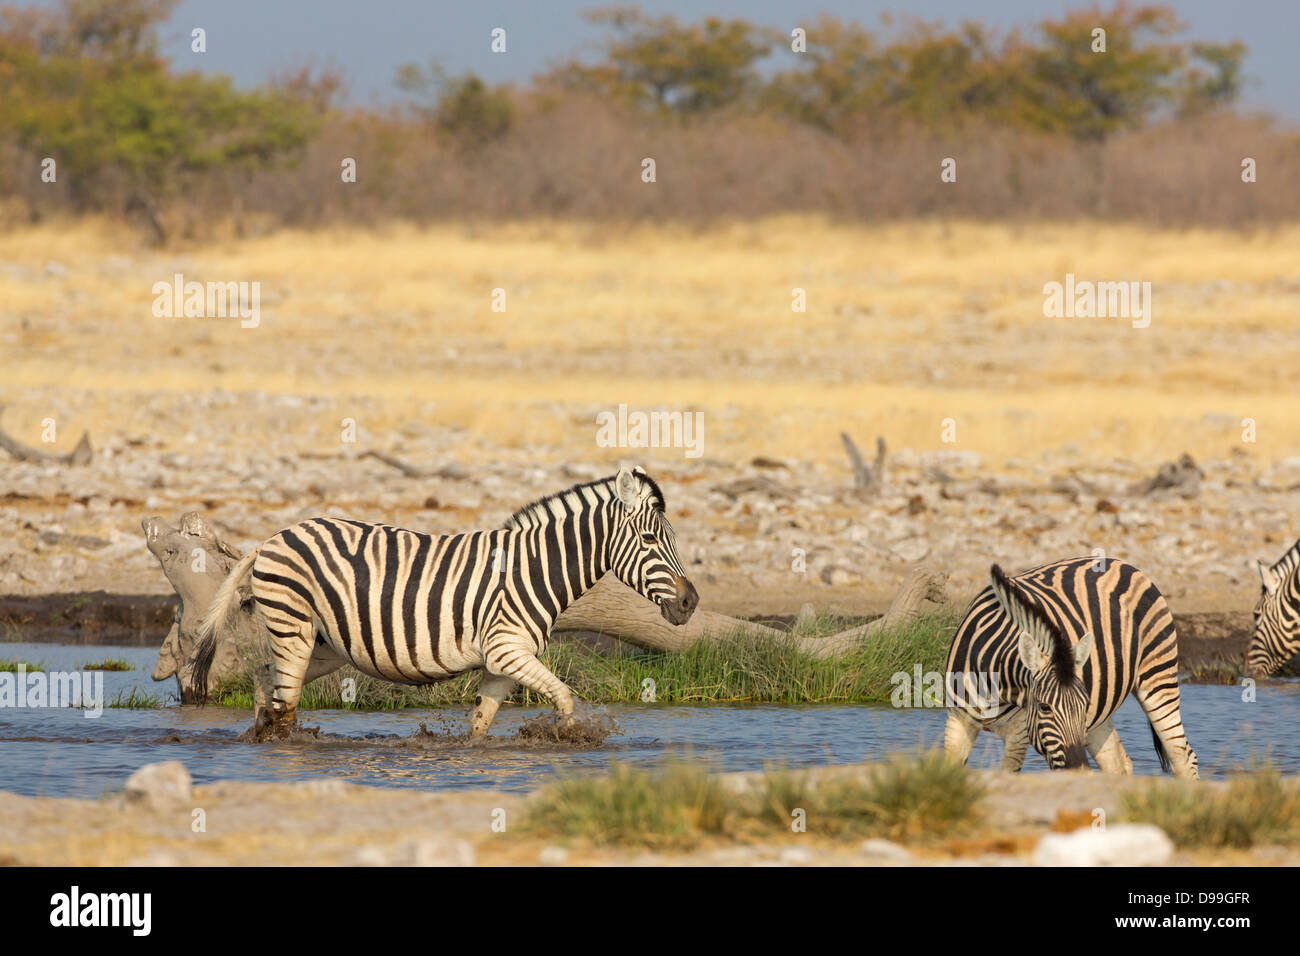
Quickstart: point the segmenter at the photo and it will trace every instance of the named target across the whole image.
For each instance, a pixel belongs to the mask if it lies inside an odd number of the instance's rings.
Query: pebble
[[[157,809],[191,801],[191,777],[184,765],[177,760],[146,764],[131,774],[125,785],[125,795],[129,803],[149,804]]]
[[[1113,824],[1102,830],[1085,828],[1066,834],[1049,833],[1042,837],[1035,848],[1031,861],[1037,866],[1154,866],[1166,863],[1172,858],[1174,851],[1173,843],[1163,831],[1151,824]]]

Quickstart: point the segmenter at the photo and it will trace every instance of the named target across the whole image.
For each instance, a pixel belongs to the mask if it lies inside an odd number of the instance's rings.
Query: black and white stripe
[[[194,689],[202,693],[217,631],[238,601],[238,586],[250,576],[255,607],[270,634],[273,657],[271,711],[259,720],[292,719],[304,684],[349,662],[367,674],[400,683],[432,683],[475,668],[485,672],[470,733],[485,734],[501,701],[520,683],[552,700],[563,715],[573,713],[572,692],[537,658],[548,642],[550,628],[566,607],[609,572],[659,607],[670,623],[685,624],[699,599],[682,569],[659,487],[644,471],[624,469],[614,476],[548,496],[514,513],[505,529],[439,536],[355,520],[314,518],[285,529],[242,558],[221,587],[205,620]]]
[[[1009,578],[994,564],[991,583],[975,598],[953,639],[948,658],[949,715],[945,733],[945,751],[964,762],[980,729],[995,732],[1006,741],[1005,770],[1019,771],[1031,742],[1053,769],[1085,766],[1088,751],[1103,771],[1132,773],[1132,765],[1113,727],[1112,716],[1129,693],[1134,693],[1151,723],[1161,763],[1179,776],[1197,777],[1197,759],[1188,742],[1181,722],[1176,630],[1169,608],[1156,586],[1138,568],[1119,560],[1081,558],[1059,561]],[[996,697],[985,701],[963,689],[996,686]]]
[[[1245,672],[1253,677],[1267,677],[1274,674],[1300,651],[1300,541],[1298,541],[1272,566],[1256,561],[1261,580],[1261,594],[1254,610],[1254,628],[1252,640],[1246,655]]]

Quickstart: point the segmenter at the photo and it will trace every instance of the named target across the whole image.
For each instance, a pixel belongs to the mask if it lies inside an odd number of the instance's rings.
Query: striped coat
[[[698,595],[683,572],[659,487],[642,470],[625,471],[542,499],[515,513],[505,529],[436,535],[347,519],[316,518],[286,528],[241,559],[221,587],[204,623],[194,680],[196,694],[202,694],[218,630],[237,604],[239,587],[249,579],[255,608],[271,637],[272,663],[270,709],[258,717],[259,725],[293,719],[303,684],[348,663],[370,675],[396,682],[422,685],[478,668],[485,672],[470,733],[485,734],[500,703],[519,683],[551,699],[563,716],[573,714],[571,691],[538,658],[560,613],[608,572],[657,605],[670,623],[685,624],[698,602]]]
[[[1179,776],[1197,776],[1197,762],[1181,723],[1176,630],[1170,610],[1156,586],[1138,568],[1119,560],[1082,558],[1060,561],[1007,578],[995,564],[991,584],[976,596],[954,636],[948,656],[949,717],[945,733],[945,750],[964,762],[980,729],[998,733],[1006,742],[1005,769],[1019,770],[1031,742],[1053,768],[1085,765],[1088,751],[1104,771],[1131,772],[1132,765],[1114,729],[1112,716],[1129,693],[1134,694],[1148,717],[1162,765],[1169,761]],[[994,687],[992,699],[981,700],[967,688]]]
[[[1261,592],[1253,613],[1254,619],[1253,636],[1246,655],[1245,674],[1260,678],[1272,676],[1300,651],[1300,541],[1296,541],[1276,563],[1268,565],[1261,561],[1256,561],[1261,580]]]

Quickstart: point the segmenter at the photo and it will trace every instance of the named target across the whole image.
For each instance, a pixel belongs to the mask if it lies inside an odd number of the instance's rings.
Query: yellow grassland
[[[784,216],[709,229],[540,222],[293,232],[154,251],[121,229],[94,220],[24,227],[0,235],[0,397],[10,408],[68,390],[59,445],[70,444],[84,426],[96,434],[148,430],[150,405],[198,388],[324,396],[339,400],[323,411],[304,411],[295,446],[338,446],[339,410],[354,395],[368,398],[366,430],[380,438],[412,415],[464,427],[465,443],[550,443],[574,459],[627,456],[594,447],[595,413],[623,402],[634,408],[703,411],[707,457],[778,455],[812,461],[841,461],[838,432],[849,429],[864,443],[883,433],[894,448],[976,450],[994,466],[1074,443],[1086,454],[1158,460],[1186,451],[1212,458],[1236,449],[1268,460],[1300,453],[1300,416],[1294,383],[1300,355],[1300,226],[1262,232],[1160,231],[1094,222],[1024,225],[923,222],[869,226]],[[1070,273],[1081,279],[1153,283],[1151,327],[1136,330],[1126,318],[1045,318],[1043,285]],[[260,282],[261,325],[247,330],[230,318],[154,318],[152,285],[178,272],[188,280]],[[9,423],[18,438],[37,440],[40,417],[33,413]],[[791,311],[793,289],[806,290],[807,312]],[[1241,442],[1244,418],[1255,421],[1257,444]],[[945,418],[956,423],[956,445],[942,442]],[[493,289],[505,290],[506,312],[491,310]]]

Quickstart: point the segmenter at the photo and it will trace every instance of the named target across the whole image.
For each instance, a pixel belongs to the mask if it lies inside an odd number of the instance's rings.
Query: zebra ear
[[[1269,595],[1276,593],[1279,583],[1278,578],[1268,566],[1264,562],[1257,560],[1256,564],[1263,586]]]
[[[1028,632],[1020,629],[1018,640],[1018,652],[1022,661],[1031,674],[1036,674],[1045,664],[1046,656]]]
[[[615,481],[615,488],[618,498],[628,511],[635,510],[640,492],[640,482],[633,471],[623,467],[617,475]]]
[[[1087,633],[1074,645],[1073,652],[1074,664],[1076,672],[1081,671],[1083,664],[1089,659],[1094,643],[1094,639],[1092,633]]]

